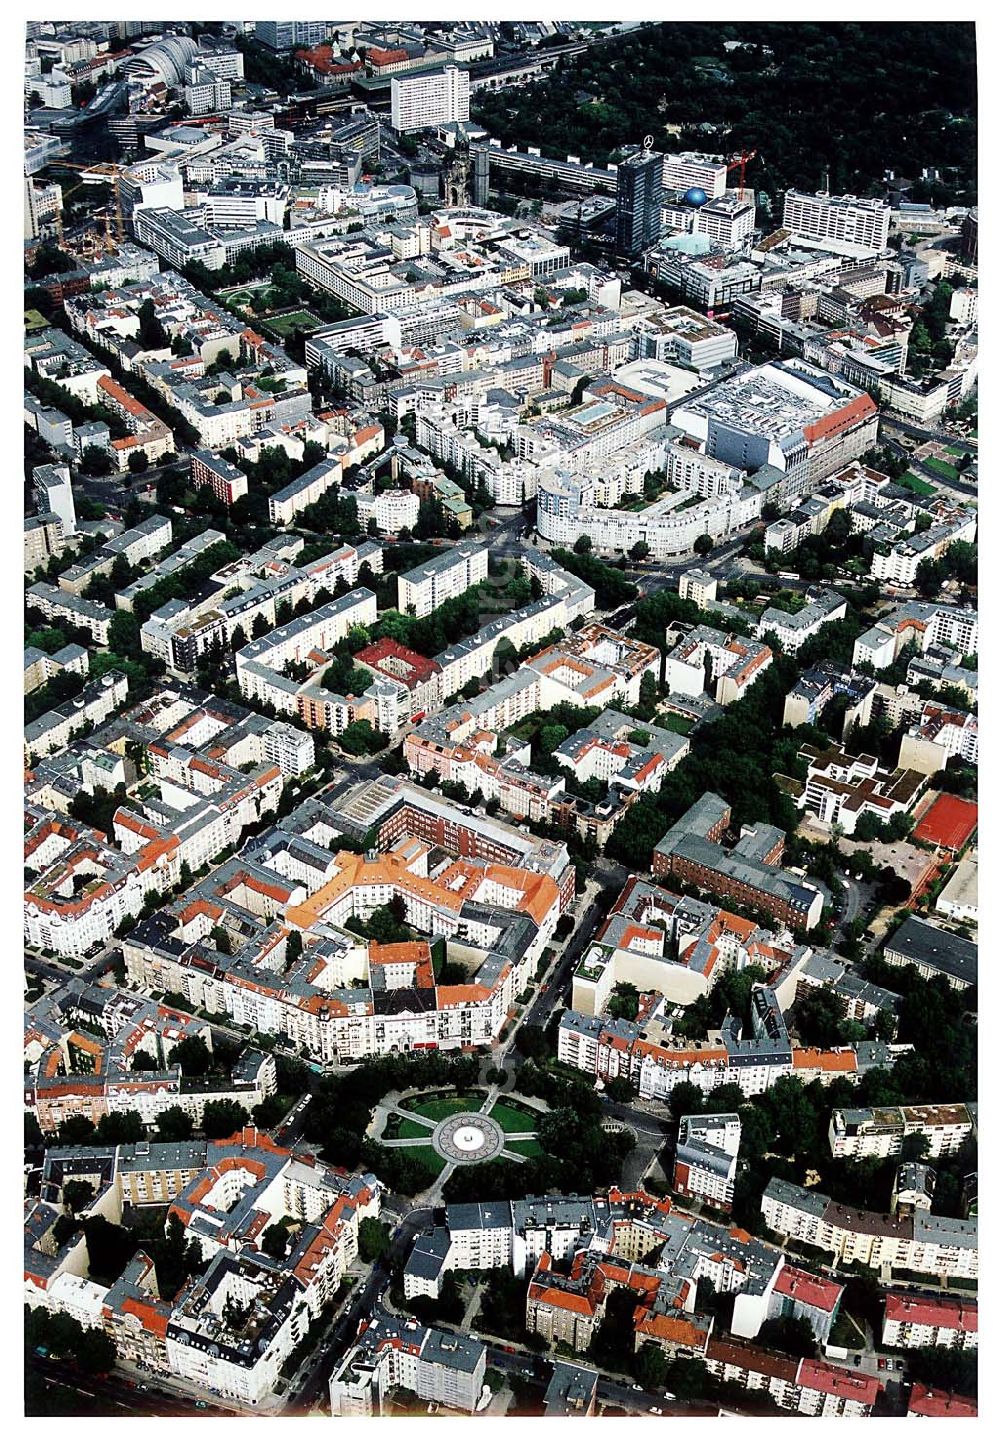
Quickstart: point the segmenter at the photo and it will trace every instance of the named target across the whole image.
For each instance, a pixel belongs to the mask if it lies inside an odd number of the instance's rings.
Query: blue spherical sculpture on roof
[[[691,187],[685,194],[683,198],[685,203],[689,205],[698,207],[702,206],[706,203],[708,198],[706,192],[702,189],[698,187]]]

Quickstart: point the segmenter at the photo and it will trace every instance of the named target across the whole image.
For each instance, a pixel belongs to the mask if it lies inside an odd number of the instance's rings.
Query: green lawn
[[[322,325],[322,321],[310,312],[306,310],[300,310],[292,313],[278,316],[269,319],[265,322],[266,326],[283,338],[289,336],[299,327],[315,329]]]
[[[922,462],[927,469],[936,475],[939,475],[946,479],[953,480],[957,478],[959,473],[955,467],[947,463],[936,458],[929,458]]]
[[[528,1157],[539,1157],[545,1154],[540,1144],[536,1140],[530,1139],[522,1141],[507,1141],[505,1145],[508,1151]]]
[[[682,735],[688,735],[694,723],[692,718],[687,717],[674,713],[668,713],[664,716],[656,718],[655,724],[669,731]]]
[[[405,1109],[429,1118],[435,1123],[446,1117],[459,1112],[475,1112],[480,1110],[483,1100],[482,1096],[465,1095],[455,1097],[402,1103]]]
[[[447,1163],[445,1158],[439,1155],[430,1144],[423,1144],[415,1143],[412,1148],[404,1149],[406,1153],[413,1156],[427,1170],[429,1177],[435,1177],[439,1175]]]
[[[922,496],[932,496],[936,494],[935,488],[922,478],[908,471],[899,481],[900,486]]]
[[[490,1116],[507,1132],[522,1132],[533,1131],[537,1128],[538,1118],[527,1111],[501,1102],[496,1102],[490,1112]]]
[[[407,1118],[399,1118],[398,1124],[395,1135],[401,1139],[410,1138],[419,1138],[425,1141],[429,1135],[429,1128],[433,1125],[424,1126]]]

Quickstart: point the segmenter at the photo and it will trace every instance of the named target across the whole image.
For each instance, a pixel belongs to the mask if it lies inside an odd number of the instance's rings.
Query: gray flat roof
[[[909,917],[885,944],[886,953],[897,952],[918,966],[926,966],[974,985],[978,976],[978,944],[934,925],[918,917]]]

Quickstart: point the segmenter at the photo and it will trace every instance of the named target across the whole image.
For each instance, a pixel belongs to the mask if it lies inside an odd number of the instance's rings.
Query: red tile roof
[[[933,1389],[916,1382],[912,1389],[908,1410],[908,1415],[928,1417],[974,1417],[978,1415],[977,1403],[975,1399],[967,1398],[938,1389]]]
[[[372,66],[382,66],[407,61],[410,57],[405,49],[392,49],[370,48],[367,51],[367,59]]]
[[[359,651],[354,659],[370,668],[412,687],[429,680],[443,669],[439,664],[389,638],[383,638]],[[400,663],[395,667],[384,665],[388,660]]]
[[[973,1333],[978,1333],[978,1307],[976,1302],[958,1298],[943,1297],[937,1298],[926,1298],[891,1292],[886,1295],[885,1310],[885,1319],[892,1322],[942,1328],[953,1328]]]
[[[843,1291],[843,1286],[833,1281],[819,1277],[786,1263],[779,1273],[774,1290],[781,1295],[788,1296],[808,1306],[830,1312],[834,1310]]]
[[[833,1367],[825,1363],[803,1359],[798,1374],[798,1385],[802,1387],[872,1406],[876,1401],[880,1384],[878,1378],[854,1371]]]

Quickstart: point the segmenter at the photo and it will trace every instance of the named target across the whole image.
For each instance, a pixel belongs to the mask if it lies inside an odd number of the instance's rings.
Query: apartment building
[[[276,525],[289,525],[298,513],[317,502],[333,485],[339,484],[342,478],[343,469],[341,456],[323,460],[271,495],[268,499],[269,520]]]
[[[436,709],[441,703],[440,684],[441,667],[435,662],[428,659],[392,640],[385,638],[364,648],[354,657],[355,665],[370,671],[377,678],[392,682],[406,692],[407,714],[411,718]]]
[[[59,588],[64,591],[79,596],[94,578],[110,574],[116,560],[120,557],[131,567],[135,567],[159,554],[171,544],[173,533],[172,523],[169,517],[152,515],[136,525],[106,540],[97,551],[63,571],[59,578]],[[221,539],[220,533],[215,533],[215,539]]]
[[[722,799],[707,792],[668,832],[654,848],[651,865],[655,877],[677,876],[682,880],[763,911],[792,928],[808,930],[818,924],[824,903],[823,894],[811,882],[782,870],[777,864],[784,847],[784,834],[772,827],[760,826],[747,830],[730,852],[718,843],[729,824],[730,808]]]
[[[682,572],[679,578],[678,593],[681,600],[690,599],[701,609],[705,609],[716,599],[718,592],[718,580],[707,571],[696,568]]]
[[[64,465],[43,465],[33,468],[32,477],[37,508],[40,515],[53,514],[58,517],[62,527],[62,537],[68,537],[77,533],[78,528],[69,467]]]
[[[719,705],[725,706],[740,700],[772,664],[773,654],[768,645],[706,626],[695,626],[690,629],[664,657],[663,680],[673,694],[695,697],[704,696],[707,684]]]
[[[975,1418],[978,1414],[978,1405],[975,1399],[962,1397],[956,1394],[925,1386],[921,1383],[913,1383],[907,1406],[907,1417],[944,1418]]]
[[[712,1340],[706,1352],[705,1361],[709,1371],[724,1381],[736,1383],[747,1390],[767,1392],[778,1408],[808,1416],[869,1417],[880,1392],[880,1380],[860,1372],[850,1371],[806,1358],[792,1358],[755,1348]]]
[[[832,591],[819,591],[808,599],[807,604],[793,612],[769,606],[757,620],[756,633],[758,638],[773,634],[784,653],[795,656],[806,641],[815,636],[825,626],[846,617],[847,602],[843,597]]]
[[[978,716],[925,701],[916,719],[908,727],[901,740],[899,763],[927,777],[945,769],[950,759],[958,757],[969,766],[978,766]]]
[[[978,648],[978,613],[975,609],[944,606],[933,603],[911,602],[901,606],[855,640],[853,663],[868,661],[877,672],[892,664],[906,646],[912,644],[923,654],[933,649],[947,649],[961,656],[977,653]]]
[[[768,1306],[768,1318],[786,1317],[801,1318],[811,1326],[814,1335],[820,1343],[827,1343],[844,1295],[844,1286],[831,1278],[818,1276],[785,1262],[778,1273]]]
[[[197,489],[208,487],[216,498],[228,508],[248,492],[248,483],[246,475],[226,459],[209,451],[201,450],[192,453],[190,471],[192,485]]]
[[[398,576],[398,609],[404,613],[420,617],[428,615],[449,599],[463,594],[471,587],[486,580],[488,572],[489,546],[475,543],[462,543],[441,552],[420,565]]]
[[[47,512],[40,515],[25,517],[23,525],[23,567],[25,574],[33,573],[38,567],[47,565],[48,561],[62,554],[66,547],[62,522],[54,512]]]
[[[376,1308],[374,1315],[363,1324],[357,1340],[334,1371],[329,1384],[332,1417],[368,1417],[385,1415],[393,1388],[404,1387],[424,1402],[435,1402],[448,1409],[473,1413],[483,1393],[487,1352],[485,1344],[463,1334],[427,1327]]]
[[[107,845],[104,835],[44,812],[35,821],[25,836],[25,864],[32,872],[24,894],[24,940],[34,947],[71,956],[83,956],[95,942],[107,942],[118,927],[141,910],[150,891],[165,891],[175,884],[179,868],[175,848],[158,840],[144,844],[127,856]]]
[[[681,1116],[673,1172],[673,1189],[682,1196],[695,1198],[723,1211],[731,1210],[734,1192],[736,1168],[742,1130],[738,1113],[718,1113]]]
[[[843,1206],[816,1192],[773,1178],[763,1193],[762,1215],[771,1232],[813,1245],[832,1255],[837,1262],[860,1262],[873,1268],[894,1267],[934,1277],[949,1276],[972,1279],[978,1277],[978,1248],[976,1220],[959,1220],[919,1210],[908,1216],[884,1215]]]
[[[129,427],[130,435],[110,441],[110,454],[119,471],[127,471],[130,458],[141,452],[151,464],[176,449],[172,431],[144,405],[133,397],[111,375],[103,375],[98,380],[99,402],[110,409]]]
[[[122,671],[113,670],[86,684],[79,694],[25,725],[23,743],[26,758],[40,759],[64,748],[75,734],[100,723],[122,706],[127,696],[128,678]]]
[[[196,1284],[184,1288],[171,1303],[160,1298],[150,1258],[140,1251],[111,1288],[89,1280],[85,1245],[71,1258],[47,1237],[52,1223],[36,1216],[26,1232],[25,1297],[28,1304],[71,1315],[107,1331],[127,1361],[141,1361],[154,1375],[171,1376],[251,1408],[272,1401],[286,1360],[334,1296],[357,1251],[359,1222],[380,1213],[382,1187],[370,1173],[338,1174],[306,1154],[292,1153],[249,1126],[226,1142],[176,1145],[142,1144],[129,1156],[115,1154],[108,1186],[101,1186],[104,1159],[80,1157],[83,1168],[97,1166],[101,1198],[93,1205],[119,1223],[123,1196],[121,1172],[151,1167],[172,1194],[170,1212],[181,1224],[186,1241],[197,1242],[209,1259]],[[288,1255],[277,1261],[261,1250],[259,1238],[268,1224],[288,1218],[296,1223]]]
[[[824,661],[802,673],[785,699],[782,724],[791,727],[816,724],[826,707],[834,698],[843,696],[847,701],[841,731],[841,740],[846,739],[855,726],[867,726],[870,720],[877,686],[873,679],[828,661]]]
[[[49,620],[65,619],[71,625],[89,630],[96,644],[106,647],[113,611],[100,603],[87,600],[68,591],[44,582],[37,582],[27,589],[27,604],[37,609]]]
[[[875,757],[850,755],[842,745],[834,745],[824,750],[805,744],[797,754],[806,764],[806,782],[800,783],[793,778],[783,778],[782,785],[800,809],[810,811],[824,828],[840,827],[846,835],[854,835],[859,821],[867,816],[881,823],[889,821],[893,816],[908,814],[923,791],[926,781],[923,771],[904,764],[890,771],[881,767]]]
[[[642,728],[635,727],[633,718],[615,710],[605,710],[599,717],[564,740],[552,756],[581,782],[596,779],[607,782],[611,793],[646,793],[658,791],[666,774],[673,770],[689,752],[690,744],[687,739],[650,723]]]
[[[55,675],[70,672],[85,676],[89,669],[89,654],[86,648],[71,643],[50,655],[34,647],[24,648],[24,694],[28,694],[45,684]]]
[[[367,527],[373,523],[380,534],[394,537],[404,530],[412,530],[419,518],[419,499],[410,489],[390,488],[379,492],[359,491],[355,493],[359,521]]]
[[[891,1291],[886,1294],[881,1341],[883,1345],[900,1349],[945,1348],[961,1350],[978,1349],[978,1307],[975,1301],[949,1296],[930,1297]]]
[[[296,682],[283,673],[288,662],[305,663],[314,651],[326,657],[332,648],[353,626],[371,624],[378,618],[375,594],[364,588],[358,588],[344,596],[280,626],[248,644],[236,653],[236,673],[241,692],[250,699],[264,699],[286,714],[302,714],[297,699],[304,683]]]
[[[873,578],[904,586],[913,586],[918,568],[924,560],[935,560],[944,555],[953,544],[960,541],[972,544],[975,539],[978,526],[977,512],[956,508],[954,512],[926,530],[905,535],[888,545],[878,547],[872,557],[871,572]]]
[[[828,1133],[833,1156],[885,1157],[899,1155],[905,1138],[916,1135],[927,1140],[927,1157],[935,1158],[956,1153],[977,1129],[977,1115],[971,1106],[956,1104],[834,1110]]]

